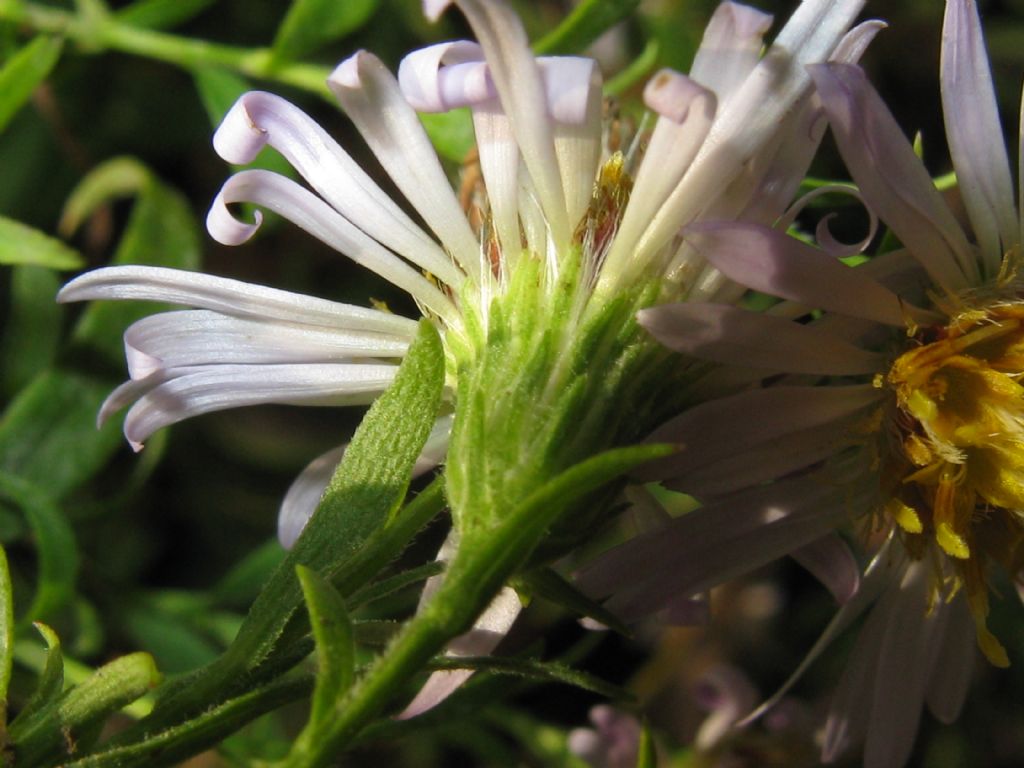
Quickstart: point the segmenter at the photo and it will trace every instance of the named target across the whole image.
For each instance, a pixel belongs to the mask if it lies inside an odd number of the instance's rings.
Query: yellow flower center
[[[994,560],[1015,576],[1024,568],[1024,388],[1024,303],[1016,302],[961,312],[945,327],[931,328],[916,335],[920,344],[895,360],[884,381],[896,394],[895,431],[888,437],[897,442],[882,475],[889,497],[884,513],[895,524],[910,556],[920,559],[937,550],[953,568],[940,567],[938,572],[955,574],[940,579],[937,591],[950,597],[963,586],[975,620],[980,648],[995,666],[1008,666],[1007,653],[987,628],[988,603],[987,564]]]

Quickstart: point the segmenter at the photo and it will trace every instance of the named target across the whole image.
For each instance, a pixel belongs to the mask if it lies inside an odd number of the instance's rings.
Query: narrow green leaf
[[[559,605],[577,616],[591,618],[625,636],[631,636],[629,629],[618,617],[580,591],[559,574],[550,568],[542,568],[530,572],[520,579],[527,593],[532,593]]]
[[[525,543],[528,550],[539,540],[543,533],[571,504],[614,480],[636,466],[674,453],[678,448],[667,444],[629,446],[609,450],[574,465],[543,485],[513,510],[503,524],[505,533],[497,538],[509,552],[515,552]]]
[[[430,669],[441,670],[470,669],[475,671],[514,676],[541,682],[557,682],[573,686],[618,701],[629,701],[633,699],[633,695],[624,689],[590,674],[580,671],[556,662],[542,662],[537,660],[493,657],[445,657],[436,657],[430,664]]]
[[[61,241],[22,223],[5,217],[0,217],[0,265],[36,265],[61,270],[79,269],[85,262],[78,252]]]
[[[116,420],[96,430],[96,412],[109,392],[110,383],[90,377],[59,370],[51,370],[38,377],[14,399],[0,419],[0,470],[20,477],[46,490],[50,497],[60,498],[98,472],[123,442]]]
[[[11,279],[9,309],[4,327],[0,359],[0,393],[12,397],[36,376],[52,364],[56,356],[61,333],[61,310],[54,300],[59,284],[57,276],[52,270],[35,266],[18,266],[11,271]]]
[[[38,569],[36,593],[24,616],[28,620],[45,618],[68,603],[73,596],[79,558],[74,535],[61,511],[47,493],[20,478],[0,472],[0,497],[5,497],[22,509],[26,517],[37,553]]]
[[[574,9],[557,27],[532,46],[538,54],[572,54],[581,52],[607,30],[629,16],[639,6],[640,0],[583,0]]]
[[[62,758],[74,756],[80,747],[77,741],[83,733],[103,723],[107,717],[142,696],[159,682],[161,677],[151,657],[145,653],[134,653],[119,658],[101,667],[80,684],[65,692],[51,708],[45,711],[45,716],[11,733],[18,759],[26,765],[34,765],[54,757]]]
[[[58,228],[63,236],[70,237],[97,208],[113,200],[138,195],[151,183],[152,177],[151,172],[139,161],[132,157],[115,157],[95,167],[81,180],[66,200]]]
[[[309,723],[300,738],[315,731],[318,724],[330,714],[337,699],[348,690],[353,681],[355,665],[355,651],[352,626],[343,599],[321,575],[299,564],[296,571],[305,598],[317,651],[318,670]]]
[[[126,186],[120,188],[107,177],[107,185],[100,187],[109,195],[121,195],[132,183],[139,182],[138,197],[113,259],[115,264],[142,264],[187,269],[197,269],[200,258],[200,241],[195,218],[186,198],[145,171],[144,178],[133,178],[142,166],[133,166],[120,158],[120,176],[114,176]],[[122,335],[126,327],[136,320],[153,313],[155,309],[153,302],[93,302],[84,312],[73,332],[73,340],[118,367],[122,366],[123,350]],[[100,173],[111,173],[110,164],[105,164],[83,181],[80,190]],[[89,195],[90,202],[95,205],[99,195]]]
[[[137,27],[159,30],[172,28],[193,18],[215,2],[215,0],[140,0],[118,11],[113,15],[118,21]]]
[[[444,570],[444,564],[439,561],[431,561],[421,566],[413,568],[369,585],[358,591],[349,598],[349,604],[353,606],[360,606],[378,600],[406,587],[420,582],[440,573]]]
[[[471,114],[468,108],[461,108],[442,113],[423,113],[418,116],[437,152],[444,158],[455,163],[463,163],[476,143]]]
[[[4,129],[11,119],[29,99],[33,91],[49,74],[59,59],[63,43],[59,37],[39,36],[20,50],[9,59],[0,70],[0,132]]]
[[[657,755],[652,735],[649,727],[645,723],[641,732],[637,758],[637,768],[657,768]]]
[[[310,677],[278,680],[201,712],[181,725],[161,731],[148,732],[140,742],[130,745],[99,750],[94,754],[66,764],[63,768],[135,768],[152,766],[157,759],[160,765],[172,765],[213,746],[248,722],[265,713],[306,697],[314,685]]]
[[[46,647],[44,665],[33,694],[25,704],[11,725],[11,732],[19,732],[43,713],[63,690],[64,680],[64,662],[60,639],[50,627],[40,622],[34,622],[34,626],[42,636]]]
[[[6,554],[5,550],[0,546],[0,734],[6,728],[7,720],[7,693],[12,670],[13,658],[14,630],[13,601],[12,587]]]
[[[379,0],[346,0],[342,2],[335,0],[294,0],[280,26],[272,47],[275,60],[282,63],[302,57],[327,43],[344,37],[360,29],[371,17],[379,5]]]
[[[353,437],[343,459],[325,491],[321,503],[292,550],[254,604],[236,642],[228,653],[242,654],[246,664],[254,664],[266,656],[301,599],[301,591],[294,575],[295,565],[302,564],[319,571],[331,571],[352,556],[374,532],[384,526],[404,499],[414,464],[426,440],[438,411],[444,377],[444,356],[437,330],[427,321],[422,321],[418,334],[401,365],[392,385],[370,408]]]

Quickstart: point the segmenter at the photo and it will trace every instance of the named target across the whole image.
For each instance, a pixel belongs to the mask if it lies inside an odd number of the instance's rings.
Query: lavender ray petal
[[[845,604],[857,594],[861,583],[861,568],[846,542],[838,534],[832,533],[791,553],[792,557],[828,589],[839,604]]]
[[[746,366],[782,372],[821,375],[852,375],[876,372],[884,367],[884,356],[851,345],[811,325],[802,325],[786,319],[719,304],[681,303],[658,306],[638,313],[639,323],[662,344],[678,352],[719,363]]]
[[[937,191],[929,175],[882,101],[858,67],[842,64],[813,65],[810,69],[841,153],[850,172],[868,203],[893,230],[900,240],[914,255],[939,287],[953,292],[979,279],[977,264],[965,236]]]
[[[1020,226],[1014,209],[1013,184],[978,12],[974,0],[949,0],[946,4],[941,61],[941,87],[946,133],[959,187],[985,262],[987,277],[998,275],[1004,254],[1019,242]]]
[[[897,326],[906,325],[907,315],[906,305],[892,292],[868,276],[849,267],[825,253],[776,230],[758,224],[717,222],[696,224],[685,231],[686,239],[700,254],[725,275],[748,287],[809,306]]]

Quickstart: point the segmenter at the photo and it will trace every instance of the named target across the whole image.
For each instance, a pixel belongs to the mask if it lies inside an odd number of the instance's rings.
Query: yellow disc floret
[[[923,558],[936,546],[950,568],[941,567],[936,590],[950,597],[963,586],[975,620],[980,647],[992,663],[1002,667],[1009,663],[1004,649],[986,627],[988,611],[987,563],[998,562],[1016,577],[1020,571],[1024,518],[1024,389],[1019,382],[1024,373],[1024,302],[1006,302],[958,313],[948,325],[917,332],[918,345],[896,358],[884,381],[895,392],[895,425],[885,477],[890,479],[884,514],[894,525],[912,557]]]

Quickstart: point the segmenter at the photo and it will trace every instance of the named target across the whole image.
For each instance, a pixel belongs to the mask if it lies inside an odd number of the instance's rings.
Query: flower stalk
[[[0,20],[26,26],[37,32],[62,36],[90,49],[108,49],[162,61],[187,69],[215,66],[231,70],[246,76],[288,85],[329,98],[326,82],[329,68],[303,63],[281,63],[269,48],[251,49],[215,43],[137,27],[120,21],[115,14],[78,14],[33,3],[1,2],[0,7]]]

